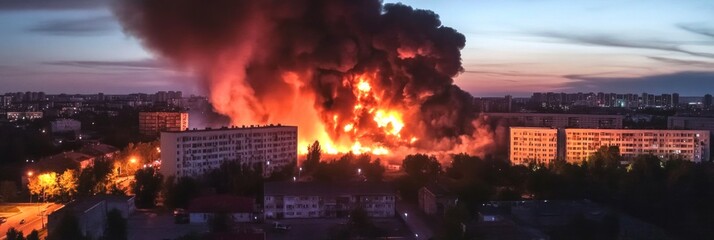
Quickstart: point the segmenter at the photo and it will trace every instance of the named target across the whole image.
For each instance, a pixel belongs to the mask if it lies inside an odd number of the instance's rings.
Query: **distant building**
[[[119,154],[120,150],[113,146],[105,144],[97,143],[92,144],[88,144],[82,147],[78,152],[79,152],[92,156],[97,160],[112,160],[115,156]]]
[[[63,207],[50,214],[47,218],[47,227],[50,237],[58,225],[63,219],[65,215],[69,213],[77,218],[81,232],[87,237],[91,239],[99,239],[103,236],[107,218],[107,213],[114,209],[119,210],[125,219],[135,210],[134,203],[134,197],[107,195],[96,195],[83,199],[74,201],[67,204]]]
[[[512,112],[512,96],[506,95],[504,98],[492,97],[474,98],[473,102],[474,106],[476,112]]]
[[[81,129],[81,122],[77,120],[71,119],[58,119],[56,120],[51,122],[51,132],[54,133],[69,132],[73,132],[78,133]]]
[[[191,201],[188,208],[190,223],[205,223],[217,213],[224,213],[230,215],[233,221],[240,223],[250,222],[255,220],[255,214],[256,210],[255,205],[255,199],[243,197],[226,195],[215,195],[195,198]]]
[[[12,122],[20,120],[28,120],[39,119],[43,118],[43,112],[31,112],[27,111],[29,112],[7,112],[7,117],[8,121]]]
[[[551,128],[517,127],[510,127],[510,145],[509,158],[512,164],[527,164],[532,161],[547,164],[554,160],[558,157],[558,130]]]
[[[704,108],[708,109],[712,107],[712,95],[710,94],[706,94],[703,99],[703,104]]]
[[[359,207],[365,210],[370,217],[391,217],[395,215],[395,207],[396,195],[394,190],[386,184],[382,183],[359,182],[343,183],[292,182],[269,182],[264,184],[264,213],[266,219],[299,218],[324,218],[347,217],[350,212]]]
[[[266,126],[244,127],[236,127],[216,129],[181,131],[170,131],[162,132],[160,137],[162,154],[161,172],[165,177],[172,176],[180,177],[189,176],[199,176],[211,169],[217,168],[223,163],[229,161],[235,161],[252,166],[257,163],[263,166],[263,172],[266,177],[271,175],[273,170],[277,170],[297,162],[297,126],[267,125]]]
[[[518,126],[527,127],[538,127],[561,128],[600,128],[617,129],[622,128],[624,116],[620,115],[600,115],[578,114],[560,114],[538,113],[485,113],[484,115],[491,118],[496,118],[505,120],[507,125],[514,127]]]
[[[418,202],[420,210],[421,210],[428,215],[435,216],[443,216],[446,209],[456,206],[458,199],[455,194],[452,193],[442,186],[436,183],[431,183],[419,189],[418,196]]]
[[[158,136],[161,131],[182,131],[188,129],[189,116],[187,112],[139,112],[139,129],[140,133],[146,136]]]

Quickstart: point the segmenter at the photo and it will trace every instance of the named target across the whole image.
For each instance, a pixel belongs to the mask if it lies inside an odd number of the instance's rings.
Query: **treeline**
[[[661,160],[655,155],[642,155],[625,165],[617,147],[603,147],[585,161],[579,164],[556,161],[548,165],[533,163],[526,166],[520,165],[512,166],[500,159],[482,158],[462,154],[454,155],[452,164],[443,169],[435,157],[420,154],[407,156],[403,163],[403,169],[407,174],[396,181],[404,200],[416,201],[417,190],[431,181],[437,181],[458,196],[461,209],[467,213],[463,219],[473,215],[480,204],[495,200],[520,200],[524,198],[550,200],[568,200],[591,199],[662,227],[675,235],[690,238],[714,235],[714,185],[714,164],[709,162],[697,163],[680,159]]]

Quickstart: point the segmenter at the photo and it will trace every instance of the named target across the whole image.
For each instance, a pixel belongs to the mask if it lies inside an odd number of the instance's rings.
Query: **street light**
[[[361,168],[358,168],[357,173],[360,174],[361,174]]]
[[[135,164],[137,161],[138,160],[134,157],[132,157],[129,161],[131,162],[129,163]]]
[[[28,171],[27,174],[28,178],[33,176],[34,172],[33,174],[33,171]]]

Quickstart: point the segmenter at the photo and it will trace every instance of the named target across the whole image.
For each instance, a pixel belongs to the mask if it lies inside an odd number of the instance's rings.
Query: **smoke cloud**
[[[471,96],[453,83],[453,78],[463,71],[460,51],[465,45],[465,37],[454,29],[442,25],[437,14],[431,11],[415,9],[402,4],[383,4],[377,0],[213,0],[121,0],[114,3],[114,11],[127,33],[140,39],[145,47],[177,67],[202,76],[202,83],[209,92],[211,101],[217,112],[229,116],[233,124],[279,123],[299,125],[301,142],[310,142],[318,139],[332,142],[336,146],[358,142],[364,145],[377,145],[391,149],[456,150],[481,154],[493,144],[493,133],[473,115]]]

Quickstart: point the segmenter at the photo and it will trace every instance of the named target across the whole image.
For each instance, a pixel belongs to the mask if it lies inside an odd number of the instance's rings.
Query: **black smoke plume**
[[[312,96],[311,107],[332,139],[346,135],[341,129],[344,119],[370,119],[370,113],[355,113],[356,97],[353,84],[344,81],[364,73],[374,73],[372,84],[380,106],[403,111],[405,126],[403,132],[420,140],[412,145],[421,149],[448,148],[477,137],[473,135],[477,130],[471,104],[471,96],[453,83],[453,78],[463,71],[460,51],[465,45],[465,37],[454,29],[442,25],[437,14],[431,11],[415,9],[402,4],[383,4],[377,0],[116,0],[113,10],[127,33],[140,39],[144,45],[158,56],[187,71],[191,71],[203,77],[215,108],[220,112],[231,117],[234,123],[267,122],[289,119],[286,109],[302,103],[302,96]],[[368,138],[388,146],[397,144],[386,140],[384,135],[363,132],[348,137],[357,139]],[[375,123],[366,120],[357,122],[362,129],[369,129]],[[300,111],[292,111],[292,117],[298,117]]]

